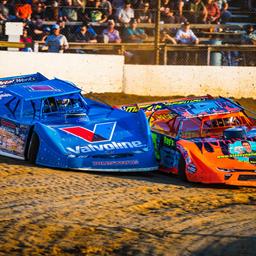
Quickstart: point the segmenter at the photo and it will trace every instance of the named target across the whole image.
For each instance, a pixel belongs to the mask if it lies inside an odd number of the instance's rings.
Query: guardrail
[[[198,29],[207,30],[211,29],[215,30],[219,29],[228,30],[240,30],[244,29],[244,23],[239,24],[195,24],[191,23],[190,26],[193,29]],[[175,29],[180,28],[180,24],[178,23],[174,23],[176,24],[159,24],[161,30],[162,29]],[[138,23],[137,27],[142,28],[154,29],[156,24],[152,23]],[[83,22],[81,21],[76,21],[72,22],[68,21],[64,24],[67,26],[79,26],[83,24]],[[92,26],[99,27],[106,27],[108,23],[106,23],[89,22],[88,24]],[[43,21],[42,25],[51,25],[56,24],[56,21]],[[123,27],[126,26],[120,23],[116,23],[116,27]],[[1,21],[0,20],[0,25],[4,27],[5,22]],[[245,23],[248,24],[256,25],[256,23]]]
[[[5,47],[12,48],[20,48],[31,47],[31,44],[27,44],[18,42],[14,42],[0,41],[0,47],[4,47],[5,49]]]

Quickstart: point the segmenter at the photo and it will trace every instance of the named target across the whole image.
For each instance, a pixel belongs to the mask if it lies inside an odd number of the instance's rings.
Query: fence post
[[[211,47],[208,46],[207,49],[207,66],[211,65],[210,64],[211,48]]]
[[[159,0],[157,0],[156,11],[155,28],[155,65],[159,65],[160,61],[160,55],[159,57],[160,53],[159,45],[160,35],[160,13],[161,1]]]
[[[34,42],[34,44],[33,48],[34,52],[38,52],[39,50],[39,46],[38,42]]]
[[[125,49],[124,45],[121,45],[120,50],[120,54],[119,52],[120,55],[124,55],[125,51]]]
[[[166,44],[164,44],[163,49],[163,61],[164,63],[162,64],[167,65],[168,57],[168,52]]]

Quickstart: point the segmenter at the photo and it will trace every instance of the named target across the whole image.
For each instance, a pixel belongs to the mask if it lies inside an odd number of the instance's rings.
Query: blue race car
[[[58,79],[49,80],[40,73],[35,74],[4,78],[0,79],[0,155],[26,160],[43,166],[81,170],[102,171],[151,171],[157,169],[153,145],[145,114],[141,111],[137,113],[128,113],[99,102],[85,98],[81,94],[81,90],[72,83]]]

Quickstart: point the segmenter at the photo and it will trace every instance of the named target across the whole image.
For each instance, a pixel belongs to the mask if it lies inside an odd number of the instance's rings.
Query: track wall
[[[86,92],[96,92],[100,93],[105,92],[122,92],[123,76],[123,70],[124,60],[123,56],[96,55],[86,54],[73,54],[39,53],[17,52],[0,51],[0,77],[11,76],[40,72],[44,75],[49,78],[55,77],[71,81],[82,88]]]
[[[124,92],[128,94],[148,95],[155,96],[180,95],[184,96],[191,95],[201,95],[210,94],[214,96],[224,96],[240,98],[243,97],[249,97],[256,98],[256,67],[229,67],[199,66],[151,66],[145,65],[141,66],[129,65],[125,65],[124,72]]]
[[[123,56],[106,55],[78,54],[31,53],[0,51],[0,77],[9,76],[39,72],[50,78],[56,77],[74,82],[83,89],[85,93],[92,92],[102,93],[105,92],[123,92],[129,94],[158,96],[179,95],[185,96],[190,95],[201,95],[210,94],[215,96],[219,95],[239,98],[244,97],[256,98],[256,67],[224,67],[202,66],[163,66],[141,65],[124,65],[124,60]]]

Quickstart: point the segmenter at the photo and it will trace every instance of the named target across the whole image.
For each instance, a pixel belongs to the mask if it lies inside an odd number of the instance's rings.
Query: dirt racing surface
[[[186,183],[173,176],[156,172],[145,174],[115,174],[91,173],[57,170],[39,167],[0,156],[0,255],[129,255],[186,255],[219,255],[223,256],[246,255],[255,256],[256,248],[256,188],[244,188]],[[155,99],[115,94],[95,95],[111,104],[132,103],[142,101],[151,101]],[[241,99],[242,103],[252,110],[256,109],[255,101],[248,99]]]

